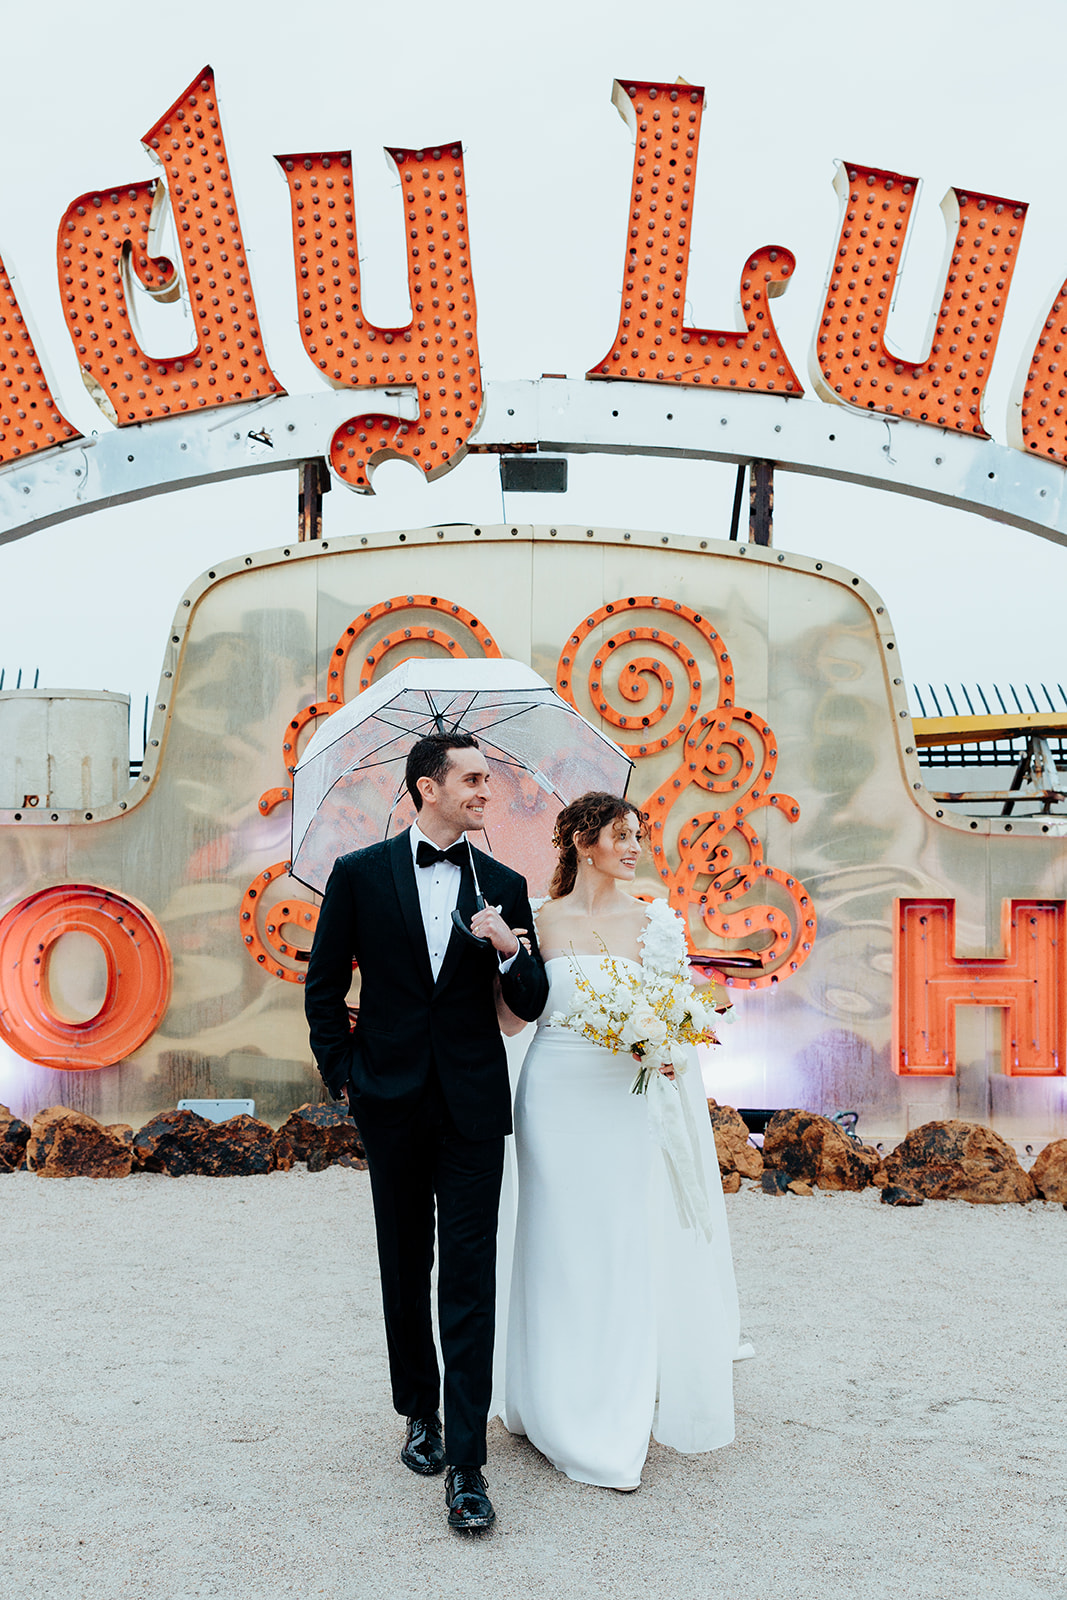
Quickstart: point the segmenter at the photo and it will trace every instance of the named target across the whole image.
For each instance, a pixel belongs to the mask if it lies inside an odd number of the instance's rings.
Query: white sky
[[[1067,266],[1061,126],[1067,13],[1059,0],[1024,0],[1009,11],[991,0],[707,5],[666,12],[628,0],[541,0],[536,6],[336,3],[150,9],[120,3],[94,14],[79,0],[55,0],[4,20],[0,241],[63,413],[84,433],[108,428],[83,388],[62,318],[55,264],[56,223],[68,203],[83,191],[158,174],[139,139],[209,60],[214,67],[245,241],[271,364],[292,394],[319,386],[297,334],[288,196],[273,153],[330,148],[353,150],[366,314],[383,324],[409,319],[398,185],[381,147],[464,141],[484,378],[578,377],[609,348],[617,321],[632,155],[631,137],[609,101],[614,76],[706,85],[688,296],[695,325],[732,327],[738,272],[745,254],[764,242],[788,245],[799,263],[788,293],[774,304],[777,327],[795,368],[804,375],[838,223],[834,157],[895,169],[924,179],[891,336],[898,349],[919,356],[939,279],[945,235],[938,202],[951,183],[1031,203],[986,405],[989,430],[1003,443],[1009,388]],[[292,539],[296,510],[296,472],[181,493],[87,516],[0,548],[0,667],[41,671],[41,684],[129,691],[138,754],[141,701],[154,687],[171,615],[186,583],[218,559]],[[846,565],[880,589],[894,621],[907,682],[1067,682],[1062,642],[1067,550],[1010,529],[899,497],[778,473],[774,543]],[[495,460],[471,457],[433,486],[401,462],[378,469],[373,499],[337,486],[324,503],[328,535],[465,520],[575,521],[727,536],[734,475],[726,466],[572,458],[568,497],[501,496]],[[163,307],[152,324],[161,356],[190,344],[179,307]]]

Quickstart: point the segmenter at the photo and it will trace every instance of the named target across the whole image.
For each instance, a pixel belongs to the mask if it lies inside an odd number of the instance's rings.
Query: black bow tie
[[[419,867],[433,866],[440,862],[447,861],[462,869],[469,862],[468,846],[461,840],[446,850],[440,850],[424,840],[417,841],[416,861]]]

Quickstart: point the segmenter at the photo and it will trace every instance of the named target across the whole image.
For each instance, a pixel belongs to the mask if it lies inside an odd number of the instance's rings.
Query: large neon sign
[[[59,221],[57,261],[60,293],[83,381],[108,421],[123,429],[183,413],[286,394],[266,355],[211,70],[207,66],[141,140],[164,176],[102,186],[73,200]],[[429,480],[459,464],[482,415],[483,399],[462,145],[453,140],[432,148],[389,150],[403,187],[411,321],[400,328],[377,328],[363,317],[350,153],[337,150],[276,157],[289,191],[301,337],[309,360],[327,383],[341,389],[411,389],[418,398],[418,420],[367,410],[335,430],[328,450],[333,471],[349,488],[370,493],[374,465],[390,457],[410,460]],[[982,408],[1027,212],[1025,202],[953,187],[944,202],[948,244],[946,274],[926,353],[908,359],[887,347],[885,330],[919,187],[917,178],[846,161],[837,172],[842,218],[810,356],[816,393],[826,401],[988,439]],[[771,300],[787,288],[796,260],[786,245],[762,245],[746,256],[740,275],[739,324],[730,330],[687,327],[683,321],[704,89],[686,84],[618,81],[613,96],[635,138],[619,326],[611,348],[586,376],[800,398],[805,389],[774,325]],[[80,438],[57,405],[41,353],[35,350],[9,278],[4,274],[0,383],[8,391],[0,423],[0,466]],[[1067,462],[1067,420],[1058,347],[1064,335],[1062,290],[1048,311],[1032,354],[1021,370],[1008,444],[1058,462]],[[134,301],[141,291],[163,301],[186,295],[198,338],[193,348],[162,360],[147,355],[137,337]],[[153,239],[168,208],[181,246],[179,263],[153,254]]]

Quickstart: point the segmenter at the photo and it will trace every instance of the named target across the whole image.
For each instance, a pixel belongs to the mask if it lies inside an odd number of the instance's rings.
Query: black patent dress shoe
[[[448,1526],[458,1530],[477,1531],[489,1527],[495,1520],[495,1512],[486,1492],[486,1480],[477,1466],[453,1466],[448,1468],[446,1478],[446,1504],[448,1508]]]
[[[412,1417],[408,1419],[405,1443],[400,1455],[401,1462],[415,1473],[428,1476],[440,1473],[444,1465],[444,1451],[440,1416],[436,1413],[424,1417]]]

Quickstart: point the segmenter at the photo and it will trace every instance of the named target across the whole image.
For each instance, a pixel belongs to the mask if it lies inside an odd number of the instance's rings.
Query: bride
[[[688,1097],[688,1123],[697,1140],[696,1181],[711,1234],[682,1224],[662,1152],[649,1135],[649,1099],[629,1092],[637,1064],[549,1020],[571,1006],[575,964],[596,984],[604,954],[636,967],[676,970],[686,954],[682,922],[664,901],[641,902],[628,893],[641,853],[643,818],[634,805],[610,794],[590,793],[564,808],[557,821],[558,864],[549,899],[537,908],[538,937],[550,982],[549,1001],[520,1071],[515,1107],[518,1196],[509,1290],[507,1239],[501,1238],[501,1291],[507,1326],[498,1330],[498,1357],[504,1361],[502,1417],[509,1431],[526,1436],[558,1469],[577,1481],[623,1490],[638,1488],[651,1434],[662,1443],[689,1454],[721,1448],[733,1439],[732,1365],[738,1345],[738,1310],[720,1178],[696,1055],[669,1093]]]

